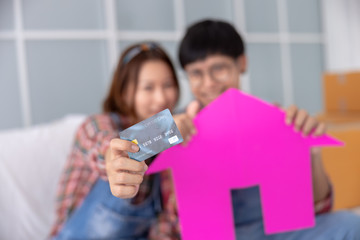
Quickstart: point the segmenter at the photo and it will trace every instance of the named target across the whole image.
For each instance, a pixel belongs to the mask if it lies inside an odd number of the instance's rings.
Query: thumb
[[[192,119],[195,117],[200,110],[200,105],[198,101],[195,100],[191,102],[188,106],[186,110],[186,114]]]
[[[273,105],[279,109],[284,110],[285,110],[282,105],[278,102],[273,102]]]

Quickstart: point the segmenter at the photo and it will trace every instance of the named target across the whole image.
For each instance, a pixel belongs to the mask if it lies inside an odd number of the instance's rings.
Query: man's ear
[[[236,61],[237,63],[241,74],[245,73],[247,70],[247,58],[245,54],[242,54],[244,55],[239,55],[241,56],[237,57]]]

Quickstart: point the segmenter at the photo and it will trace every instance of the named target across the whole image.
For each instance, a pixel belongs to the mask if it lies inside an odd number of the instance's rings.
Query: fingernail
[[[131,146],[132,150],[137,151],[135,152],[139,151],[139,147],[137,145],[133,145]]]

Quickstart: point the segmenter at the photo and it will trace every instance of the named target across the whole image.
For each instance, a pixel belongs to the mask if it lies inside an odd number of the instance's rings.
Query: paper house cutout
[[[315,222],[312,185],[310,149],[313,146],[322,146],[341,145],[340,142],[328,136],[316,137],[305,137],[300,133],[295,132],[294,127],[285,125],[285,113],[277,107],[235,89],[229,89],[200,112],[193,120],[198,132],[186,148],[179,145],[165,151],[156,158],[149,168],[147,174],[158,172],[171,167],[173,175],[181,229],[182,240],[215,239],[235,240],[235,235],[231,196],[231,189],[244,188],[259,185],[264,221],[265,233],[269,234],[305,228],[314,226]]]

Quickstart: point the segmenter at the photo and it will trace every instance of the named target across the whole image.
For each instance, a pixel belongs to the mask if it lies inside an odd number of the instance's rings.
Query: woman
[[[127,152],[135,152],[139,150],[136,144],[118,138],[118,132],[167,108],[173,110],[179,97],[179,87],[174,68],[169,58],[163,50],[154,43],[141,43],[130,47],[122,54],[115,72],[109,92],[103,105],[103,113],[87,118],[77,131],[75,141],[60,182],[58,193],[57,212],[57,220],[50,235],[55,239],[147,239],[150,227],[162,209],[160,193],[160,175],[143,176],[152,159],[140,163],[129,158]],[[193,124],[188,113],[173,116],[185,140],[185,144],[195,132]],[[111,171],[106,174],[105,166],[110,166]],[[108,180],[113,183],[110,189]]]

